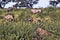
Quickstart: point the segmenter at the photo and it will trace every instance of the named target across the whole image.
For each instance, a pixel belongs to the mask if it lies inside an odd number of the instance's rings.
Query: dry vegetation
[[[40,9],[42,10],[41,14],[40,12],[36,13],[33,14],[31,11],[31,9],[16,9],[12,11],[8,12],[7,9],[0,9],[0,40],[60,40],[60,8],[54,8],[48,7],[50,8]],[[9,13],[13,15],[9,15],[11,16],[14,15],[14,16],[13,20],[9,21],[11,20],[6,20],[7,18],[4,19],[5,15],[8,14],[9,14]],[[8,16],[8,17],[9,17],[9,16]]]

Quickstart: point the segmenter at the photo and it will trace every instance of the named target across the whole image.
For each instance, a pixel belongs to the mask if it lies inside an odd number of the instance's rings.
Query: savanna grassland
[[[47,8],[43,9],[44,8],[40,9],[43,11],[40,13],[33,14],[31,11],[31,9],[16,9],[12,11],[9,12],[10,13],[14,15],[14,17],[13,21],[11,21],[4,19],[5,14],[9,13],[6,11],[8,10],[6,9],[0,9],[0,40],[32,40],[32,39],[35,34],[35,30],[36,32],[37,28],[41,28],[49,31],[53,33],[52,34],[51,36],[46,36],[42,37],[45,38],[41,40],[60,40],[60,8],[52,8],[51,7]],[[40,20],[36,22],[28,21],[30,20],[27,20],[31,18],[40,18]]]

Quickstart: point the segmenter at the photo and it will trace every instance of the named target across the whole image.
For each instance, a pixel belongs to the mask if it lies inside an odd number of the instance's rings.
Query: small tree
[[[59,3],[58,0],[50,0],[50,4],[54,6],[55,8],[58,3]]]

